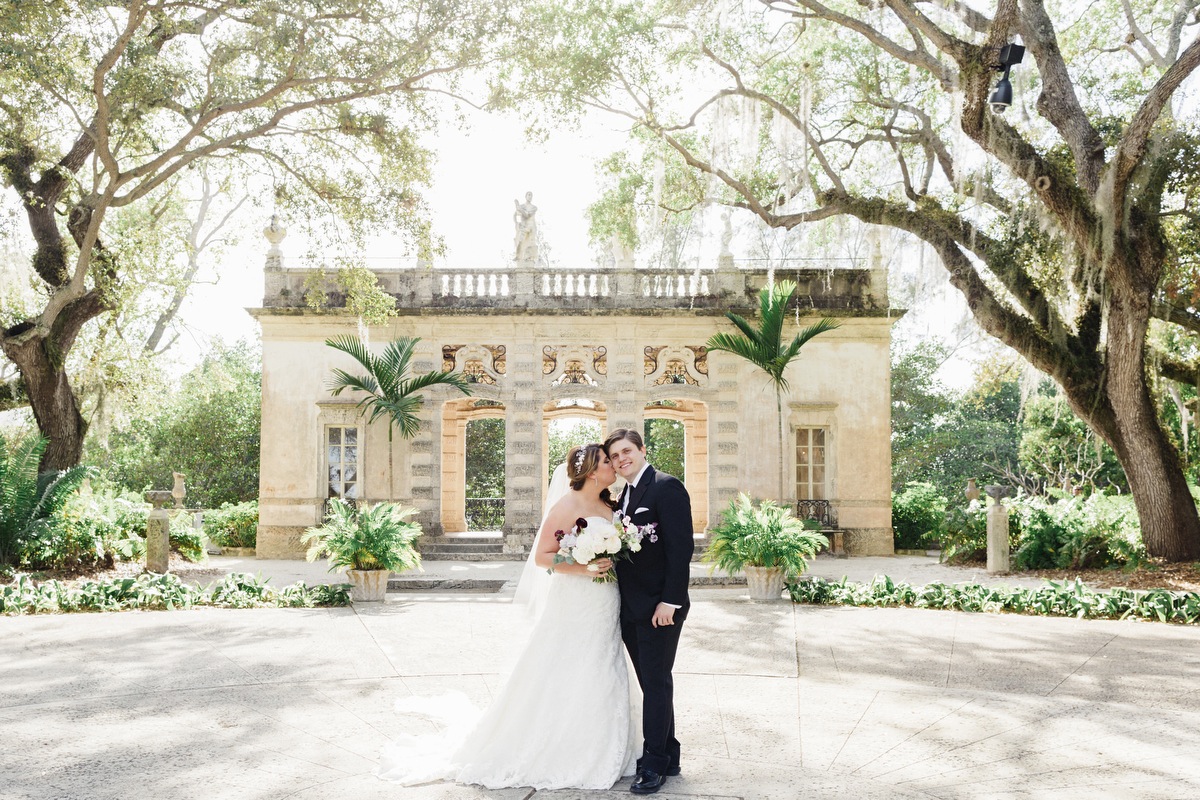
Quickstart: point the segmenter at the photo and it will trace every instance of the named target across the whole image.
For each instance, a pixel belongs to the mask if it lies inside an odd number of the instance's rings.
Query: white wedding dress
[[[608,789],[623,776],[634,774],[640,743],[640,699],[619,634],[619,593],[615,583],[597,583],[582,575],[556,574],[551,577],[540,615],[512,672],[489,708],[470,726],[452,726],[439,736],[408,737],[385,748],[378,774],[383,778],[408,785],[446,779],[493,788],[514,787]],[[612,525],[603,517],[588,517],[589,525]]]

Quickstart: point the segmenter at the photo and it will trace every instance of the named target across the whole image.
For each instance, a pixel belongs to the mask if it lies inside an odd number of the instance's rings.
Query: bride
[[[615,479],[615,472],[600,443],[571,448],[547,495],[547,508],[514,603],[528,602],[537,617],[531,635],[511,674],[493,702],[466,734],[447,733],[450,742],[408,741],[394,743],[385,750],[378,775],[408,785],[442,778],[492,788],[528,786],[538,789],[608,789],[623,776],[634,774],[640,725],[631,709],[640,709],[641,703],[631,696],[631,681],[619,629],[619,596],[616,583],[596,583],[592,579],[612,569],[611,559],[599,559],[588,565],[552,563],[558,544],[554,532],[569,532],[580,517],[590,525],[612,525],[613,506],[607,488]]]

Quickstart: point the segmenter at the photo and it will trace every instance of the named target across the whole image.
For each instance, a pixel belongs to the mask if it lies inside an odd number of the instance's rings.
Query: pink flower
[[[658,541],[658,537],[655,533],[651,533],[649,537],[651,543],[655,543]]]

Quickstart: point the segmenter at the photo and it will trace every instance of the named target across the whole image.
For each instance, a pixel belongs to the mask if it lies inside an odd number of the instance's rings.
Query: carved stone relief
[[[654,387],[669,384],[681,384],[698,387],[708,382],[707,346],[647,346],[643,349],[645,383]]]

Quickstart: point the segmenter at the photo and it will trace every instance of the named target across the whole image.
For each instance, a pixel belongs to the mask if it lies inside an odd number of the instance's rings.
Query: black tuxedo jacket
[[[648,466],[632,493],[626,508],[626,514],[634,524],[641,526],[657,522],[656,541],[652,542],[648,536],[642,539],[640,552],[632,554],[630,560],[617,560],[616,569],[621,600],[621,617],[627,621],[649,624],[655,609],[660,602],[676,605],[675,619],[681,621],[686,617],[690,604],[688,596],[689,568],[694,549],[692,518],[689,495],[682,482],[675,477]],[[630,488],[627,484],[618,502],[618,510]]]

